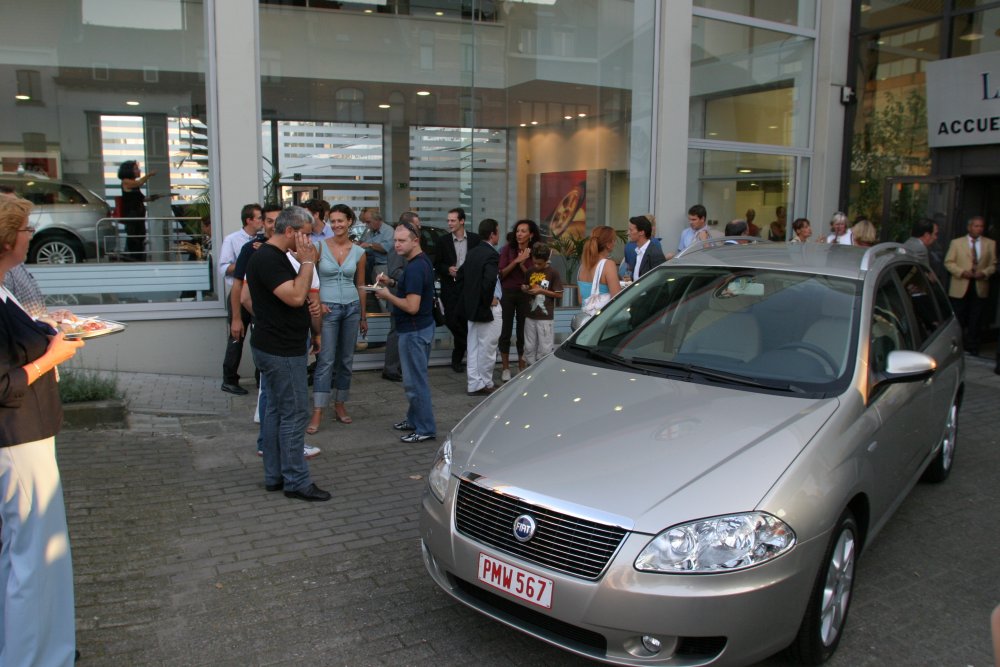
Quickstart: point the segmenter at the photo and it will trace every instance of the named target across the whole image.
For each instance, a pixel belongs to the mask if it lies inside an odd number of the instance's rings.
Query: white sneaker
[[[321,452],[320,448],[314,446],[304,445],[304,459],[311,459],[319,455]]]
[[[506,382],[510,381],[511,377],[510,370],[508,369],[503,369],[501,375],[501,381]]]

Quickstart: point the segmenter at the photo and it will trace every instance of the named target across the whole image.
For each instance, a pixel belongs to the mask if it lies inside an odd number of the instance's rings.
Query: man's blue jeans
[[[406,419],[420,435],[436,435],[436,426],[433,411],[428,375],[428,369],[435,328],[433,324],[421,330],[410,332],[399,332],[398,337],[399,356],[401,363],[404,390],[409,403]]]
[[[350,303],[342,304],[323,302],[331,311],[323,315],[321,347],[314,376],[313,392],[314,408],[326,408],[330,401],[331,387],[335,403],[348,401],[352,375],[353,358],[359,330],[360,318],[360,301]]]
[[[261,415],[261,441],[266,485],[275,485],[284,480],[284,490],[289,491],[302,490],[311,484],[309,469],[304,457],[304,433],[309,415],[306,355],[287,357],[272,355],[251,346],[255,363],[262,375],[262,384],[266,389],[268,399]]]

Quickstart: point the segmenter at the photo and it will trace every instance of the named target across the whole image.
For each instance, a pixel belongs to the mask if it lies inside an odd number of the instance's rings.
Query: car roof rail
[[[774,242],[756,237],[748,236],[726,236],[722,237],[712,237],[707,240],[694,242],[675,256],[674,260],[689,254],[700,251],[715,248],[720,246],[729,245],[759,244],[762,243],[769,244]]]
[[[859,269],[862,272],[867,272],[872,263],[881,256],[889,254],[910,254],[902,244],[894,242],[883,242],[869,248],[865,253],[862,259]]]

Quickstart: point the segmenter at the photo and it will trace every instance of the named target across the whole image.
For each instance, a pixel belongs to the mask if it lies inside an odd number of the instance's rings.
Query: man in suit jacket
[[[447,223],[451,233],[442,237],[436,250],[435,268],[441,288],[440,292],[441,300],[445,310],[446,323],[453,336],[452,369],[456,372],[463,372],[462,361],[467,345],[467,321],[457,315],[457,305],[461,295],[456,286],[456,279],[458,271],[465,261],[469,251],[479,245],[481,238],[476,234],[465,230],[466,214],[462,208],[454,208],[447,213]]]
[[[636,246],[634,263],[630,265],[631,269],[631,277],[634,281],[653,268],[663,263],[666,259],[659,244],[652,242],[652,225],[647,216],[637,216],[629,219],[628,232],[629,238]]]
[[[950,245],[944,261],[945,267],[951,275],[949,293],[956,315],[963,327],[965,348],[967,352],[977,356],[979,343],[979,321],[983,305],[988,295],[989,288],[988,279],[996,270],[996,246],[994,241],[982,236],[985,226],[985,219],[980,216],[973,216],[968,223],[968,234],[953,240]]]
[[[929,267],[930,265],[928,249],[936,240],[938,235],[938,226],[930,219],[923,218],[916,221],[911,228],[911,237],[906,240],[903,244],[904,248],[915,256],[920,262]]]
[[[470,250],[463,265],[458,269],[456,284],[459,295],[456,313],[466,322],[468,355],[467,372],[467,386],[469,395],[489,395],[494,389],[493,374],[502,322],[502,312],[500,304],[501,292],[498,279],[499,254],[495,246],[499,241],[499,225],[497,221],[487,218],[479,224],[479,236],[486,241],[478,244]]]

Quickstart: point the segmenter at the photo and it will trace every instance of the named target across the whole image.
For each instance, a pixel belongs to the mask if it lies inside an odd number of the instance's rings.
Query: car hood
[[[634,531],[655,533],[678,522],[753,509],[838,406],[837,398],[801,398],[717,385],[677,380],[573,362],[550,355],[493,394],[456,427],[452,434],[454,474],[485,478],[478,482],[534,502],[614,522]]]

